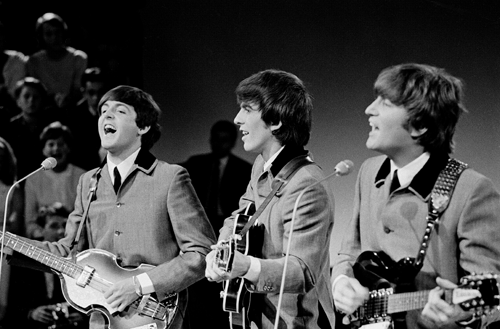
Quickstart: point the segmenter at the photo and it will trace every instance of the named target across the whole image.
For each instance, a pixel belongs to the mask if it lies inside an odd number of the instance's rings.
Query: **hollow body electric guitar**
[[[386,280],[384,276],[401,284],[403,291],[410,289],[409,281],[413,279],[418,271],[410,270],[411,258],[404,259],[396,263],[389,256],[382,252],[367,251],[361,254],[353,267],[355,276],[361,284],[370,289],[369,299],[349,317],[352,327],[357,328],[365,325],[385,322],[392,325],[393,321],[404,321],[404,312],[412,310],[423,309],[428,300],[429,291],[399,292],[398,285]],[[459,285],[454,289],[446,290],[443,298],[449,303],[458,305],[466,311],[471,311],[475,319],[497,310],[500,303],[499,286],[496,274],[485,274],[477,275],[473,274],[461,278]]]
[[[263,234],[263,226],[259,225],[254,225],[245,236],[239,236],[239,233],[255,212],[255,204],[251,202],[247,206],[242,214],[238,214],[235,216],[233,233],[229,239],[218,243],[218,247],[215,259],[217,267],[227,272],[231,272],[234,258],[234,254],[236,250],[244,254],[259,257],[262,244]],[[250,328],[250,323],[249,316],[250,312],[255,310],[258,304],[255,300],[258,296],[253,296],[245,287],[245,283],[243,278],[237,278],[230,280],[223,281],[223,290],[220,297],[223,298],[223,310],[229,313],[230,327],[233,329],[246,329]]]
[[[124,312],[119,312],[108,304],[102,294],[114,283],[148,271],[155,266],[143,264],[134,269],[126,269],[119,266],[114,255],[104,250],[96,249],[90,249],[77,254],[74,260],[57,256],[46,250],[36,247],[13,234],[7,233],[2,236],[0,232],[0,239],[4,245],[26,256],[51,268],[60,278],[63,295],[69,304],[77,310],[86,314],[96,311],[101,313],[105,319],[107,329],[166,329],[172,324],[177,313],[177,306],[180,298],[186,297],[180,294],[173,294],[167,297],[164,301],[160,302],[151,295],[146,295],[132,303]]]

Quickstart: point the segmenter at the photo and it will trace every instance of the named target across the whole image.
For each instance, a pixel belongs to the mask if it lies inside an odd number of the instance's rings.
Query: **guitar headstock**
[[[487,273],[488,274],[472,274],[461,278],[459,287],[453,290],[453,304],[459,304],[464,310],[473,312],[473,316],[476,318],[486,315],[498,310],[500,303],[499,286],[497,278],[499,275]]]

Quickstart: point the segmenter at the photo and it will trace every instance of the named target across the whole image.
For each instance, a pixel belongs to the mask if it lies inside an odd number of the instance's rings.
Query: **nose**
[[[365,114],[368,115],[375,115],[376,105],[377,100],[378,102],[378,98],[372,102],[365,110]]]
[[[242,109],[240,109],[236,116],[235,115],[234,122],[235,124],[240,126],[241,125],[243,124],[242,119],[241,112],[242,114]]]
[[[110,109],[107,111],[106,110],[105,117],[106,118],[113,118],[114,114],[114,111]]]

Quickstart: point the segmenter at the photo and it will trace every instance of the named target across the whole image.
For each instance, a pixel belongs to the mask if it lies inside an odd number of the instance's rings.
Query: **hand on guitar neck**
[[[205,275],[209,281],[220,282],[244,276],[248,271],[250,267],[250,258],[247,256],[236,250],[232,256],[231,267],[224,269],[220,268],[216,260],[221,248],[220,243],[219,244],[212,246],[212,250],[206,257],[206,265]],[[226,243],[225,241],[221,241],[222,243]]]
[[[443,298],[445,290],[450,290],[458,288],[458,286],[450,281],[438,277],[436,280],[438,286],[430,291],[428,300],[422,312],[422,317],[427,321],[432,322],[435,326],[440,327],[450,323],[458,322],[470,319],[473,317],[473,313],[469,311],[464,311],[459,305],[447,303]]]
[[[369,297],[369,290],[365,287],[363,287],[357,279],[345,276],[338,279],[335,283],[333,290],[333,295],[335,308],[340,312],[347,315],[351,314],[359,308]],[[347,316],[341,321],[346,325],[350,322]]]

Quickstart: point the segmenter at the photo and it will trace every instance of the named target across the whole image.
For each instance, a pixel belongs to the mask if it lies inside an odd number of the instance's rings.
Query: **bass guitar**
[[[233,233],[229,239],[218,243],[218,247],[215,259],[216,265],[218,268],[227,272],[231,272],[233,264],[235,249],[243,254],[259,257],[263,234],[262,226],[258,225],[254,225],[245,236],[240,236],[239,233],[255,212],[255,204],[251,201],[245,209],[243,213],[235,215]],[[245,287],[245,283],[243,278],[237,278],[223,281],[223,290],[220,297],[223,298],[223,310],[229,313],[230,325],[232,329],[250,329],[249,313],[254,309],[256,304],[254,300],[257,296],[253,296]]]
[[[383,274],[402,284],[405,291],[410,285],[408,284],[410,277],[416,275],[416,271],[410,271],[411,258],[406,258],[397,263],[391,260],[389,256],[382,252],[373,252],[369,251],[361,254],[353,267],[355,275],[361,284],[371,289],[368,300],[352,314],[348,316],[352,327],[356,328],[370,324],[381,323],[393,324],[394,319],[401,319],[405,312],[412,310],[423,309],[428,300],[430,290],[398,293],[398,285],[393,284],[379,274]],[[472,274],[461,278],[459,286],[454,289],[446,290],[443,297],[448,303],[459,305],[463,310],[472,312],[475,319],[497,310],[500,304],[499,285],[496,274]],[[403,272],[407,274],[411,272],[410,276],[404,277]],[[390,276],[385,272],[391,272]]]
[[[104,250],[96,249],[88,249],[76,255],[74,260],[57,256],[50,252],[33,245],[13,234],[7,232],[4,236],[0,232],[0,239],[4,245],[32,259],[49,267],[59,276],[64,297],[70,305],[82,313],[99,312],[104,316],[106,329],[137,329],[141,328],[156,329],[167,329],[176,319],[178,304],[186,298],[185,293],[173,294],[169,295],[164,301],[160,302],[151,295],[146,295],[132,303],[124,312],[119,312],[107,303],[103,295],[110,286],[119,281],[146,272],[155,266],[143,264],[134,269],[128,269],[118,266],[116,256]]]

